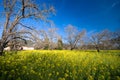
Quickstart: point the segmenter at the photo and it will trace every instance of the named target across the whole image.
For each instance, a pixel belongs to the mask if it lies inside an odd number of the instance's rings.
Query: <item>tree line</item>
[[[55,49],[62,50],[60,49],[75,50],[73,49],[80,50],[85,50],[94,49],[92,50],[96,49],[98,53],[101,49],[104,50],[109,50],[116,49],[120,49],[120,32],[112,32],[108,30],[103,30],[99,32],[94,32],[90,35],[88,35],[86,30],[81,30],[81,31],[79,30],[74,26],[70,24],[66,26],[64,30],[65,32],[62,34],[66,35],[64,37],[60,35],[57,33],[57,29],[55,28],[48,28],[48,31],[42,30],[40,30],[39,35],[38,33],[39,37],[39,38],[38,42],[35,42],[34,47],[37,49],[48,49],[52,50]],[[37,40],[36,38],[35,40]]]

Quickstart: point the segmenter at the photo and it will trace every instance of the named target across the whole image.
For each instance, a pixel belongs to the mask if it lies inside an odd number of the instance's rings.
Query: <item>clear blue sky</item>
[[[56,16],[55,16],[52,18],[57,26],[60,28],[62,28],[68,24],[71,24],[78,27],[82,29],[87,29],[88,31],[95,30],[99,30],[108,29],[114,31],[120,29],[120,0],[46,0],[46,2],[51,3],[55,6],[56,10]]]
[[[56,11],[56,16],[51,17],[50,19],[53,20],[56,26],[57,27],[58,27],[61,32],[61,34],[63,30],[66,25],[71,24],[79,28],[80,29],[86,29],[88,32],[93,31],[97,31],[105,29],[108,29],[112,31],[120,30],[120,0],[40,0],[42,1],[38,0],[37,1],[37,3],[42,2],[43,2],[49,5],[53,5],[55,7]],[[39,24],[36,25],[39,27]]]

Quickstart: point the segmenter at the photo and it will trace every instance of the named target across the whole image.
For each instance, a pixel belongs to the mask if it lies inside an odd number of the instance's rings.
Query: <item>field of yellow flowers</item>
[[[102,51],[99,53],[98,53],[95,51],[78,51],[60,50],[34,50],[32,51],[19,51],[15,53],[13,52],[5,52],[7,53],[3,56],[0,56],[0,80],[120,80],[120,51],[115,50],[107,51]]]

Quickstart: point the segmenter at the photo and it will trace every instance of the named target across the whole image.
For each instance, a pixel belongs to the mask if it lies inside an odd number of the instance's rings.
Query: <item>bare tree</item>
[[[97,51],[98,53],[100,50],[100,46],[105,47],[103,45],[107,44],[107,46],[110,40],[110,32],[107,30],[103,30],[103,31],[96,33],[92,35],[91,40]]]
[[[120,49],[120,31],[115,31],[117,32],[113,32],[112,39],[110,41],[111,43],[114,47],[114,49]]]
[[[20,36],[22,35],[24,34],[28,35],[26,34],[32,34],[30,33],[32,32],[28,31],[28,29],[31,30],[32,28],[29,26],[24,25],[23,20],[31,18],[34,19],[46,20],[46,19],[49,15],[50,14],[54,12],[55,11],[53,7],[48,7],[50,8],[39,6],[34,2],[31,0],[3,0],[4,6],[4,12],[3,12],[5,16],[5,23],[2,24],[4,24],[1,38],[0,39],[0,55],[4,54],[3,53],[4,48],[5,48],[10,41],[14,39],[22,39],[24,38]],[[20,30],[24,28],[27,29],[27,30]],[[15,36],[14,35],[19,35],[19,36]],[[14,36],[15,37],[11,37],[13,36]],[[18,30],[15,30],[16,29]]]
[[[49,46],[50,49],[55,49],[57,46],[56,42],[57,44],[57,38],[59,35],[58,36],[57,31],[58,29],[54,27],[52,27],[48,29],[48,32],[47,32],[50,43]]]
[[[36,43],[35,47],[38,49],[55,49],[57,46],[57,37],[59,36],[56,31],[57,31],[57,28],[53,27],[50,27],[44,30],[39,30],[39,33],[37,38],[39,38],[35,40],[38,40]]]
[[[81,38],[85,35],[86,31],[85,30],[81,31],[81,32],[76,29],[75,27],[70,24],[66,26],[65,31],[67,35],[65,36],[67,36],[66,39],[69,45],[70,49],[71,50],[75,49],[78,43],[79,41],[80,43]]]
[[[48,49],[49,47],[49,39],[46,31],[44,30],[39,30],[39,33],[37,34],[35,46],[36,49]]]

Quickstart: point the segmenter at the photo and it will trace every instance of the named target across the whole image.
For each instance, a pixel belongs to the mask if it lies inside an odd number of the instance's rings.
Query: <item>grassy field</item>
[[[14,53],[16,52],[5,52],[7,53],[3,56],[0,56],[0,80],[120,80],[120,50],[102,51],[99,53],[98,53],[95,51],[78,51],[60,50],[62,51],[56,50],[35,50],[33,51],[21,51]]]

